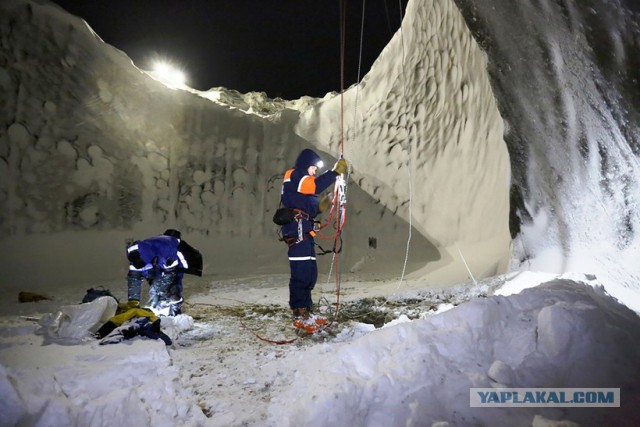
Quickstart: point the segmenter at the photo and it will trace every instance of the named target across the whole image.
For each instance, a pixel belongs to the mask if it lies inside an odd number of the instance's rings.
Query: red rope
[[[278,340],[274,340],[262,337],[259,334],[252,330],[246,325],[242,322],[240,322],[243,328],[249,331],[253,334],[259,339],[261,340],[272,344],[281,345],[289,344],[294,342],[300,337],[296,337],[292,339]]]
[[[340,82],[341,94],[340,98],[341,112],[340,116],[341,120],[340,126],[341,134],[341,157],[343,156],[344,150],[344,102],[343,98],[344,90],[345,58],[345,50],[346,28],[346,1],[341,0],[341,20],[340,24],[341,30],[340,63]]]
[[[340,308],[340,258],[339,253],[341,249],[341,236],[342,230],[346,216],[346,205],[340,205],[343,194],[340,194],[339,185],[336,183],[334,191],[334,196],[332,206],[332,211],[337,206],[335,218],[335,228],[336,232],[334,240],[334,252],[335,250],[334,264],[336,279],[336,310],[334,314],[332,323],[337,320],[338,315]],[[345,55],[346,33],[346,0],[341,0],[340,23],[341,38],[340,55],[340,117],[340,158],[344,157],[344,95]]]

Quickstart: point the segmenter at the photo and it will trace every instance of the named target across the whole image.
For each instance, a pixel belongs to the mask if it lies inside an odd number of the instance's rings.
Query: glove
[[[323,197],[319,203],[319,211],[322,212],[326,211],[329,207],[331,204],[331,199],[330,199],[328,194],[324,196]]]
[[[347,173],[348,165],[345,159],[342,158],[337,161],[332,170],[338,174],[340,175],[345,173],[346,171]]]

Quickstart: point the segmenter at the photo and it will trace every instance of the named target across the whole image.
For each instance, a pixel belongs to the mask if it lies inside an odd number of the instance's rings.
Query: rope
[[[478,283],[472,273],[468,265],[462,252],[458,246],[456,244],[456,247],[466,268],[471,278],[475,285],[479,284]]]
[[[356,86],[356,95],[353,110],[353,118],[354,140],[355,138],[356,121],[358,116],[358,101],[360,93],[360,78],[362,74],[362,50],[364,39],[364,20],[367,2],[367,0],[362,0],[362,18],[360,22],[360,40],[358,56],[358,72]],[[340,308],[340,278],[338,278],[336,311],[332,318],[337,319]],[[329,279],[333,270],[333,266],[338,263],[336,260],[336,253],[334,252],[331,260],[331,264],[327,278],[327,284],[329,283]],[[347,176],[344,183],[344,192],[343,196],[346,203],[347,196],[347,185],[349,182],[349,176],[351,175],[351,171],[347,169]],[[341,158],[344,153],[344,134],[342,140],[343,144],[341,148]],[[346,218],[346,210],[345,208],[344,217],[342,220],[342,226]],[[341,108],[340,116],[343,117],[343,112]],[[334,193],[334,200],[338,195]],[[342,242],[340,242],[340,246],[342,249]],[[332,212],[333,208],[334,204],[332,204]]]
[[[336,291],[336,309],[333,319],[337,319],[340,308],[341,271],[340,266],[342,254],[342,232],[346,219],[347,186],[350,174],[349,170],[346,171],[346,179],[338,176],[334,189],[334,195],[328,221],[329,222],[333,219],[334,209],[335,211],[335,226],[334,249],[327,279],[327,285],[335,267]],[[345,145],[344,118],[344,86],[345,64],[346,26],[346,1],[341,0],[340,5],[340,110],[340,158],[344,158]],[[364,24],[366,5],[366,0],[363,0],[362,17],[361,22],[358,65],[357,82],[359,85],[361,74],[362,55],[363,45]],[[359,86],[356,84],[356,95],[354,109],[354,120],[353,129],[356,129],[357,108],[359,92]]]
[[[346,0],[341,0],[340,23],[340,108],[341,112],[340,117],[340,145],[341,143],[340,152],[341,158],[344,153],[344,82],[345,58],[345,50],[346,28]]]
[[[263,337],[247,326],[244,322],[240,322],[242,327],[250,332],[257,338],[265,342],[271,343],[272,344],[281,345],[290,344],[294,342],[300,338],[301,337],[297,337],[290,339],[278,340],[274,340]]]
[[[335,185],[330,218],[335,208],[335,226],[336,232],[334,238],[334,249],[329,273],[327,277],[327,284],[335,265],[336,283],[336,311],[331,323],[336,320],[339,311],[340,303],[341,274],[340,265],[341,255],[336,256],[336,253],[341,253],[341,247],[342,243],[341,236],[345,218],[345,204],[343,204],[345,195],[340,193],[342,189],[346,189],[346,186],[340,183],[341,177],[337,177]],[[346,0],[340,0],[340,21],[339,25],[340,29],[340,158],[344,158],[344,85],[345,63],[346,22]],[[337,249],[340,244],[340,250]]]
[[[409,229],[404,262],[403,265],[401,277],[398,284],[398,288],[402,285],[408,260],[410,244],[412,236],[412,194],[413,190],[412,159],[412,141],[409,133],[409,147],[408,151],[409,155],[409,193],[408,216]],[[407,97],[406,92],[406,81],[404,65],[405,63],[404,37],[402,27],[403,13],[401,0],[399,0],[400,22],[400,34],[402,53],[402,71],[401,75],[402,77],[403,99],[405,106],[406,111],[406,101]]]
[[[363,50],[364,26],[365,13],[366,5],[366,0],[363,0],[361,27],[360,35],[359,56],[357,76],[356,93],[354,105],[354,117],[353,124],[354,136],[354,140],[356,139],[356,135],[355,131],[356,127],[357,109],[359,97],[359,92],[360,86],[359,86],[361,75],[362,54]]]

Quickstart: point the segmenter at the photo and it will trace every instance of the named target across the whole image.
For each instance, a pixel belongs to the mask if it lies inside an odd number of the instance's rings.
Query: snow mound
[[[473,387],[621,387],[622,405],[639,395],[640,317],[607,294],[604,289],[567,279],[557,279],[508,297],[498,296],[477,299],[426,319],[402,323],[374,331],[346,345],[332,346],[329,354],[326,346],[316,346],[303,353],[288,355],[284,364],[298,372],[300,379],[273,401],[269,409],[270,425],[299,425],[314,426],[337,425],[430,425],[443,421],[456,425],[531,425],[535,418],[564,419],[587,425],[603,424],[605,420],[630,418],[630,408],[569,408],[561,414],[554,408],[503,408],[499,411],[489,411],[484,408],[469,408],[469,389]]]

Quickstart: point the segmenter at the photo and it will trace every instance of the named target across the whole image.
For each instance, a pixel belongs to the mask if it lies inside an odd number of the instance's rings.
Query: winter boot
[[[311,315],[306,308],[300,308],[294,310],[294,315],[293,326],[306,332],[312,334],[316,332],[320,329],[323,324],[326,324],[326,318],[322,318],[325,320],[325,323],[318,323],[315,315]]]
[[[309,318],[309,314],[306,308],[300,308],[296,309],[293,309],[293,317],[294,323],[297,321],[301,321],[305,320]]]
[[[316,314],[309,308],[308,307],[307,311],[309,314],[309,318],[312,319],[317,324],[321,326],[327,325],[329,323],[328,319],[324,316],[317,314]]]
[[[327,318],[326,317],[321,315],[311,314],[310,317],[317,325],[323,326],[328,324],[329,323]]]

